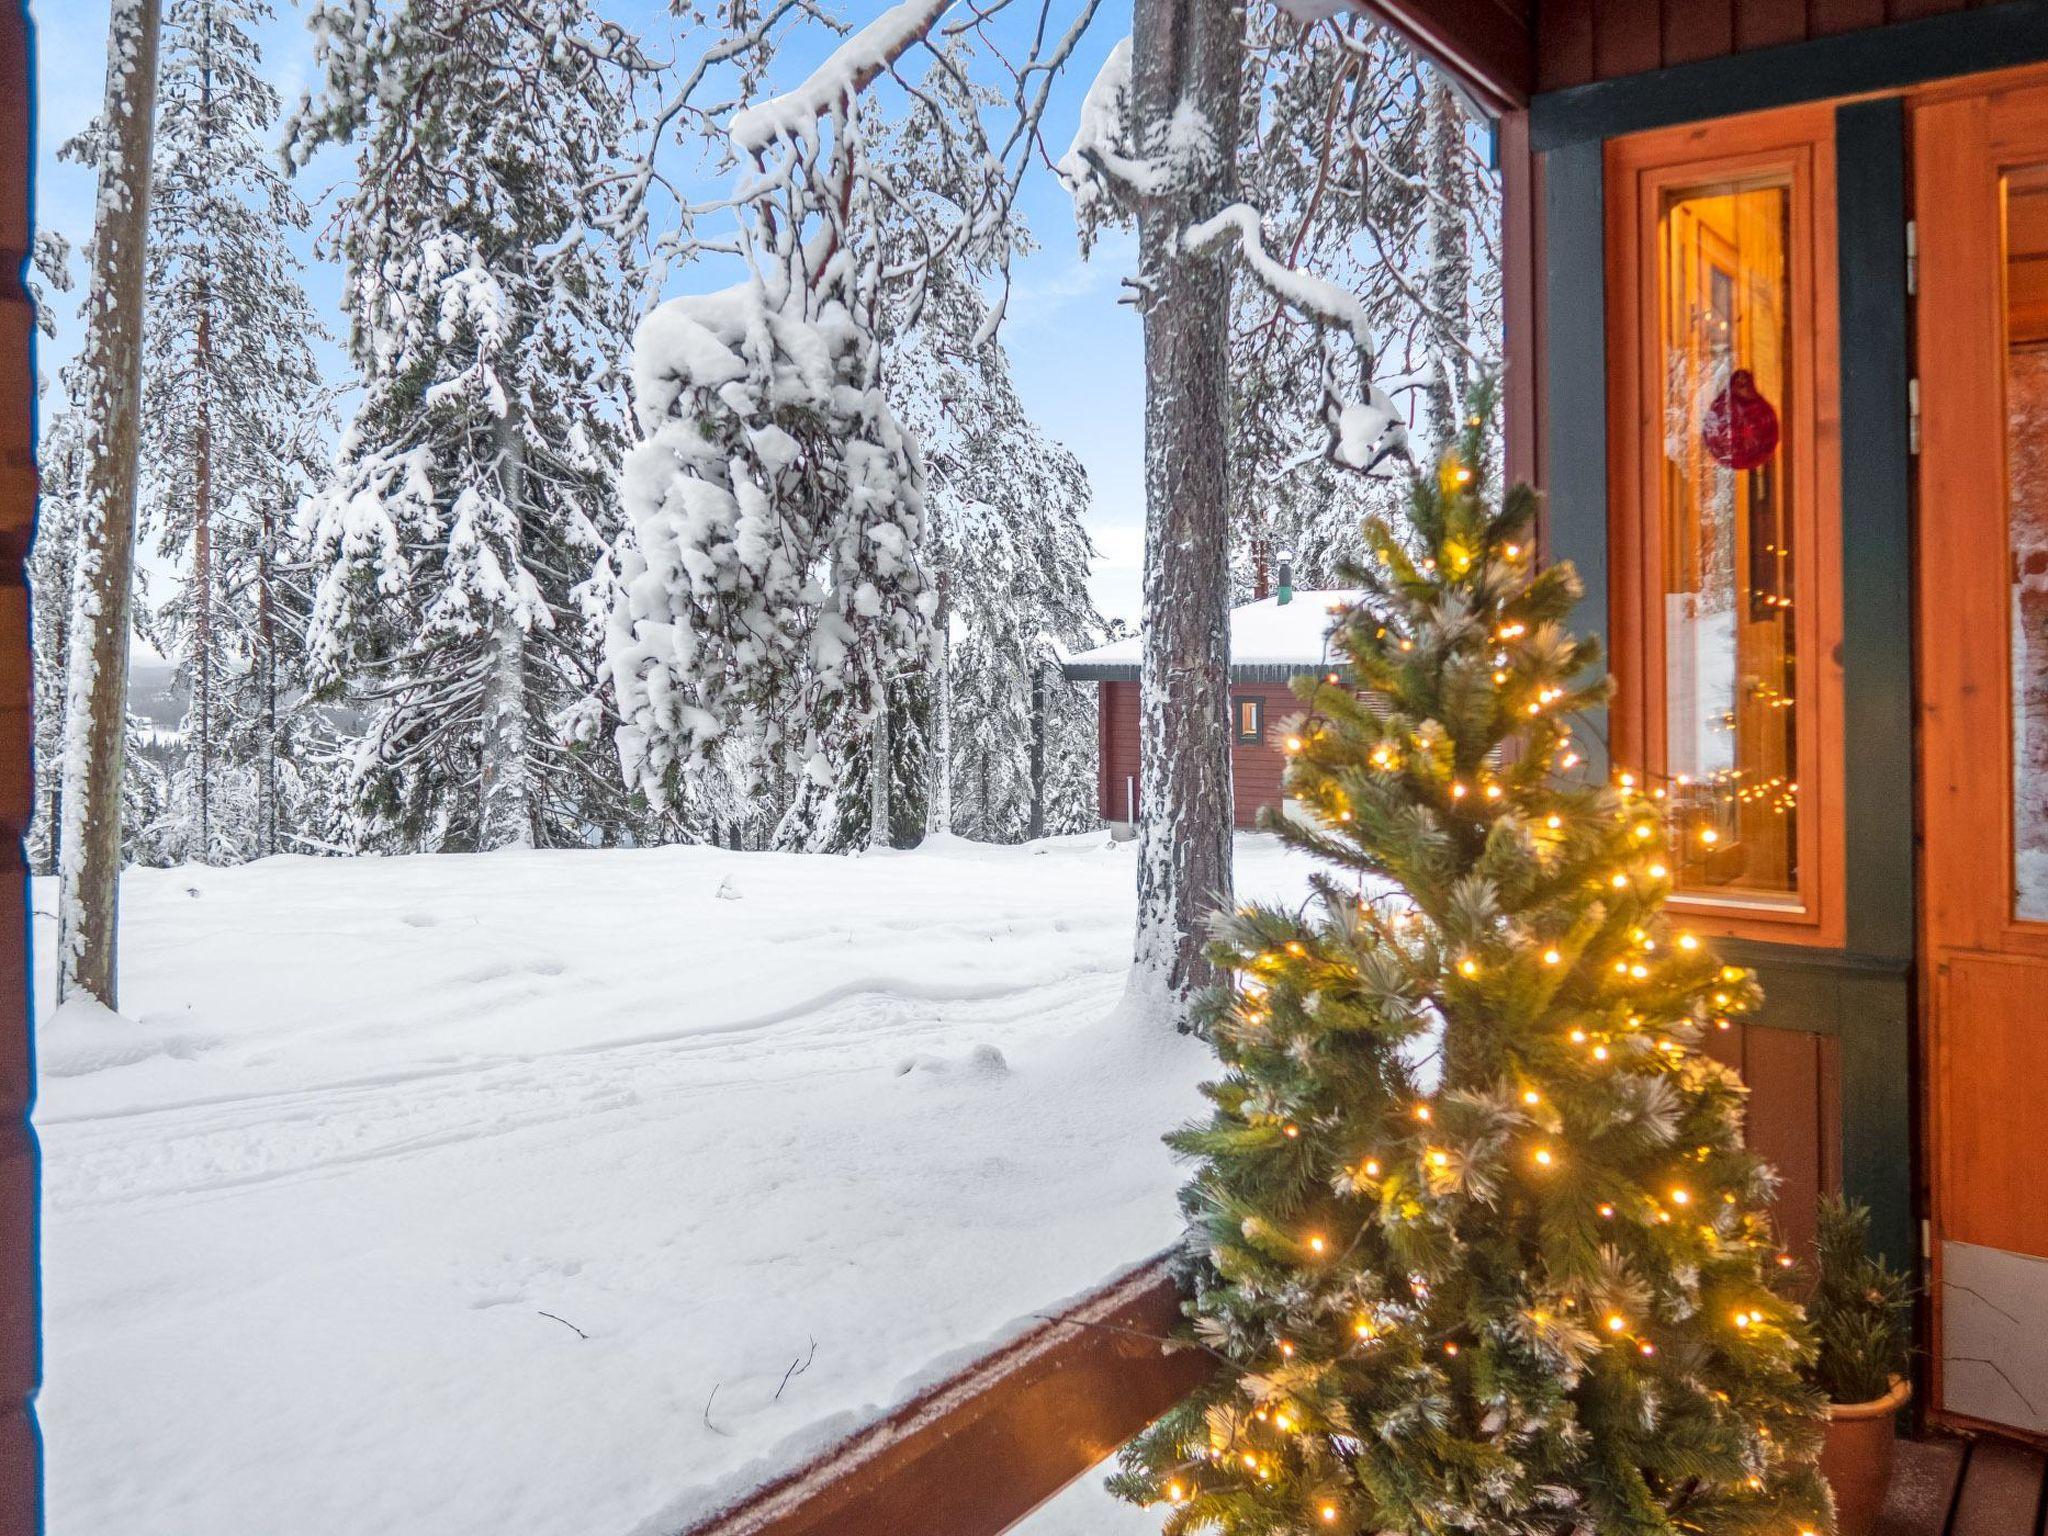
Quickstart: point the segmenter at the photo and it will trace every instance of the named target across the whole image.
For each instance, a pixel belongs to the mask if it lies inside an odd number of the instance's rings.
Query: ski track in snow
[[[42,1102],[47,1384],[42,1397],[52,1536],[427,1533],[437,1536],[664,1536],[901,1401],[919,1384],[1173,1239],[1179,1170],[1157,1136],[1194,1112],[1208,1053],[1154,1023],[1116,1016],[1128,958],[1133,853],[1094,835],[1012,850],[950,842],[931,852],[834,859],[680,849],[342,861],[279,859],[237,869],[134,870],[123,883],[123,1001],[132,1014],[72,1038],[69,1019],[44,1020]],[[1033,1536],[1136,1530],[1095,1479],[1035,1517]],[[1266,839],[1240,844],[1242,894],[1299,891],[1302,871]],[[782,1384],[816,1339],[813,1365]]]

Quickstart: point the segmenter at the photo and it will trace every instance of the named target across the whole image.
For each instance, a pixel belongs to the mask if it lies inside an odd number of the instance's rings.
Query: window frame
[[[1255,693],[1242,693],[1231,695],[1233,746],[1263,746],[1266,742],[1266,700],[1264,695]],[[1244,727],[1244,711],[1247,706],[1251,708],[1254,722],[1251,733],[1247,734]]]
[[[1662,231],[1667,196],[1717,183],[1782,176],[1788,186],[1791,385],[1783,405],[1789,450],[1785,470],[1793,538],[1794,650],[1799,661],[1795,759],[1801,813],[1796,828],[1797,883],[1790,901],[1755,895],[1674,890],[1669,905],[1703,932],[1719,936],[1837,948],[1845,944],[1845,876],[1840,359],[1833,108],[1822,103],[1610,139],[1605,155],[1609,468],[1610,654],[1615,683],[1609,730],[1615,769],[1641,769],[1654,784],[1666,771],[1665,644],[1659,614],[1664,598],[1662,447]]]

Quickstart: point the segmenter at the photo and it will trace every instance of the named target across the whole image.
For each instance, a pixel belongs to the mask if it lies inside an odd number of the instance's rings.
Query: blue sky
[[[1021,262],[1003,333],[1022,395],[1043,429],[1072,448],[1089,470],[1095,500],[1089,524],[1099,550],[1093,587],[1104,614],[1136,619],[1142,518],[1142,361],[1140,327],[1134,312],[1114,302],[1135,250],[1127,236],[1105,240],[1086,264],[1080,259],[1066,193],[1041,164],[1028,180],[1021,210],[1041,248]],[[41,371],[51,379],[83,339],[78,307],[84,280],[81,252],[90,234],[94,189],[90,169],[57,161],[56,150],[97,112],[104,88],[106,0],[30,0],[36,47],[36,218],[72,238],[77,288],[55,298],[58,337],[44,348]],[[1128,28],[1129,0],[1106,0],[1065,79],[1057,86],[1047,121],[1047,143],[1055,156],[1066,148],[1081,96],[1103,57]],[[279,14],[260,34],[269,74],[289,107],[308,85],[313,65],[301,8],[290,0],[273,0]],[[652,53],[665,54],[676,31],[663,0],[598,0],[599,11],[640,30]],[[316,232],[331,212],[331,189],[352,171],[346,154],[327,151],[300,175],[302,194],[314,205]],[[310,237],[298,242],[313,303],[340,331],[340,272],[315,256]],[[816,51],[796,46],[780,59],[775,83],[792,84]],[[884,0],[859,0],[845,9],[858,22],[878,11]],[[344,357],[330,346],[322,359],[337,380],[348,375]],[[671,277],[671,291],[690,291],[693,274],[682,272]]]

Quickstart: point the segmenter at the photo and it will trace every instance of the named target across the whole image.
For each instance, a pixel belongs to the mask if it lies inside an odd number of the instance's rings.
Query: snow
[[[728,136],[735,149],[743,155],[759,155],[781,138],[802,141],[815,148],[818,119],[851,99],[888,68],[935,24],[953,0],[901,0],[851,35],[795,90],[742,109],[733,116]]]
[[[1312,670],[1328,661],[1327,637],[1339,610],[1356,602],[1361,594],[1354,590],[1293,590],[1291,601],[1282,604],[1276,596],[1240,606],[1231,612],[1231,665],[1296,665]],[[1068,666],[1140,666],[1142,656],[1143,632],[1066,658]]]
[[[928,851],[826,858],[697,847],[317,860],[281,856],[234,868],[133,869],[123,879],[123,1018],[70,1006],[42,1023],[47,1382],[43,1397],[52,1535],[265,1530],[287,1509],[295,1536],[405,1529],[463,1533],[668,1533],[887,1410],[950,1368],[1175,1238],[1180,1174],[1157,1137],[1192,1113],[1209,1053],[1156,1020],[1120,1016],[1133,910],[1131,848],[1092,834],[1000,849],[945,837]],[[1267,837],[1240,839],[1238,889],[1256,897],[1298,893],[1308,867]],[[37,881],[39,958],[49,962],[51,882]]]

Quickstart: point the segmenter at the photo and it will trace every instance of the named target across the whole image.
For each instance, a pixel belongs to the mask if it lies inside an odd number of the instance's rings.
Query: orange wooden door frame
[[[2048,923],[2015,917],[2012,589],[2003,175],[2017,166],[2048,164],[2048,71],[1983,81],[1945,84],[1912,101],[1913,188],[1919,262],[1916,328],[1922,432],[1914,555],[1919,657],[1916,702],[1922,821],[1920,991],[1933,1335],[1929,1406],[1937,1419],[2048,1436],[2048,1374],[2028,1340],[2048,1338],[2048,1185],[2039,1168],[2042,1126],[2048,1125]]]
[[[1703,933],[1839,949],[1845,938],[1839,355],[1833,102],[1825,102],[1610,139],[1606,152],[1608,314],[1610,659],[1617,685],[1609,720],[1614,763],[1660,775],[1665,767],[1663,626],[1652,611],[1664,584],[1660,521],[1665,362],[1659,320],[1659,210],[1667,192],[1718,183],[1781,175],[1789,189],[1793,395],[1783,403],[1789,444],[1801,702],[1796,770],[1803,808],[1798,828],[1799,894],[1795,904],[1744,902],[1705,891],[1675,895],[1673,902]]]

